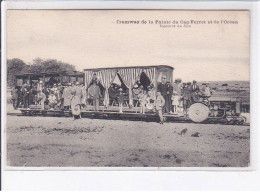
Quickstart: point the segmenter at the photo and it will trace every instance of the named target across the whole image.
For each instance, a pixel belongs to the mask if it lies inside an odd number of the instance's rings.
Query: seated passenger
[[[54,110],[52,109],[56,108],[57,104],[57,99],[53,91],[51,91],[48,98],[49,104],[49,105],[50,110]]]
[[[205,88],[203,88],[203,92],[202,90],[204,96],[208,98],[211,96],[212,92],[209,86],[209,83],[206,83]]]
[[[198,88],[193,92],[192,91],[191,98],[191,103],[194,104],[192,103],[196,103],[200,102],[200,92]]]
[[[44,109],[45,99],[46,101],[46,96],[41,90],[37,95],[37,105],[41,105],[41,109]]]

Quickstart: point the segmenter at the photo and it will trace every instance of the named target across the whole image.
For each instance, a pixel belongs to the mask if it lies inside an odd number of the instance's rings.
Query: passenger
[[[191,82],[188,82],[183,89],[183,108],[185,113],[187,113],[189,106],[190,108],[191,102],[191,92],[192,94]]]
[[[154,105],[155,100],[156,98],[156,94],[154,94],[154,92],[155,90],[149,87],[148,86],[147,98],[147,102],[146,106],[148,110],[153,110],[151,111],[155,112]]]
[[[83,109],[84,107],[85,109],[86,105],[87,94],[85,86],[82,84],[81,83],[80,87],[82,91],[82,94],[81,105]]]
[[[76,82],[76,84],[71,90],[71,108],[74,119],[74,120],[78,118],[81,118],[81,105],[82,91],[80,87],[79,86],[79,82]]]
[[[194,91],[199,90],[199,87],[196,80],[193,80],[193,83],[191,87],[192,88],[192,92],[196,92]]]
[[[61,83],[59,83],[57,87],[58,99],[59,108],[61,109],[63,106],[63,100],[62,96],[64,87],[63,87]]]
[[[182,80],[180,79],[176,79],[174,83],[173,84],[173,91],[177,92],[177,93],[180,97],[182,94],[182,86],[183,88]]]
[[[123,109],[124,97],[123,89],[121,88],[120,87],[119,92],[118,102],[119,104],[119,113],[123,113]]]
[[[179,108],[180,97],[176,91],[174,91],[171,99],[172,100],[172,104],[173,112],[175,115],[177,112],[178,106]]]
[[[212,92],[210,86],[209,88],[209,83],[206,83],[206,85],[204,89],[203,88],[203,93],[208,99],[212,94]]]
[[[79,82],[76,82],[75,86],[74,86],[76,90],[76,95],[80,101],[79,104],[81,104],[81,102],[83,95],[82,87],[80,86]]]
[[[66,111],[70,109],[71,103],[71,98],[70,100],[71,92],[72,91],[70,91],[72,87],[71,88],[71,83],[69,83],[68,82],[67,87],[64,88],[62,98],[63,96],[63,102],[64,100],[63,104],[64,108]]]
[[[141,91],[142,93],[142,90],[140,86],[142,85],[139,86],[136,82],[133,87],[133,94],[134,106],[137,107],[139,103],[138,95],[139,95]]]
[[[38,100],[37,104],[41,105],[41,109],[44,110],[45,107],[44,107],[46,99],[46,95],[42,92],[44,91],[40,91],[37,96],[37,100]]]
[[[23,100],[23,106],[24,108],[28,108],[29,106],[29,95],[30,91],[29,88],[29,84],[25,83],[22,87],[21,94],[22,92]]]
[[[198,87],[193,93],[192,91],[191,98],[191,104],[200,102],[200,92]]]
[[[13,108],[16,110],[18,106],[18,91],[16,87],[13,87],[11,91],[12,101]]]
[[[212,93],[210,86],[209,88],[209,83],[206,83],[206,85],[203,89],[202,91],[203,103],[210,105],[209,104],[209,98],[211,97]]]
[[[156,110],[160,120],[160,124],[163,124],[163,115],[162,111],[164,104],[165,106],[165,101],[160,92],[158,92],[156,93],[155,108]]]
[[[140,104],[140,112],[141,114],[145,114],[145,110],[147,102],[147,94],[146,90],[141,90],[143,91],[139,93],[138,97]],[[139,88],[144,88],[142,86]]]
[[[169,113],[170,109],[169,111],[169,105],[170,101],[167,98],[168,93],[169,95],[168,86],[166,83],[166,76],[163,75],[161,79],[161,83],[159,83],[157,87],[157,91],[160,92],[162,97],[164,98],[165,102],[164,106],[162,111],[164,112],[162,113]]]
[[[38,84],[37,85],[37,92],[41,92],[42,91],[43,93],[44,89],[44,86],[43,81],[40,80]]]
[[[95,111],[99,111],[99,102],[101,95],[100,87],[97,84],[97,80],[96,78],[93,82],[93,83],[89,89],[89,93],[90,95],[93,99],[94,112]]]
[[[30,100],[30,104],[35,104],[36,106],[37,102],[37,84],[33,84],[33,85],[30,91],[29,95],[30,97],[29,96]]]
[[[53,90],[51,90],[49,96],[48,97],[49,109],[52,110],[56,109],[57,104],[57,100],[56,95],[55,95]]]
[[[170,113],[170,114],[174,113],[172,111],[172,104],[171,100],[173,92],[173,87],[171,83],[170,82],[166,82],[167,88],[167,93],[165,101],[167,102],[165,102],[166,104],[166,112]]]
[[[56,100],[59,101],[60,100],[59,95],[59,90],[57,86],[57,84],[54,84],[52,89],[51,89],[56,97]]]

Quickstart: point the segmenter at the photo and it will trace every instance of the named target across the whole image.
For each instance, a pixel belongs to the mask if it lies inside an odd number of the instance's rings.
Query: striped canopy
[[[140,68],[128,68],[126,69],[120,69],[118,72],[122,79],[123,79],[124,83],[129,89],[129,105],[132,106],[133,104],[133,98],[132,89],[136,81],[139,79],[142,72],[142,69]]]
[[[108,90],[112,83],[116,75],[117,71],[113,69],[112,70],[110,69],[103,69],[105,70],[101,70],[97,72],[97,77],[98,79],[101,83],[105,89],[104,104],[105,107],[108,107],[109,105],[109,94]]]
[[[141,73],[144,72],[155,87],[156,83],[156,78],[155,80],[156,74],[156,69],[155,67],[149,68],[144,68],[139,67],[135,68],[130,68],[110,69],[103,69],[96,71],[95,72],[91,70],[85,71],[85,83],[87,88],[91,82],[93,78],[93,74],[96,73],[98,79],[105,89],[104,104],[105,107],[109,106],[109,95],[108,90],[115,78],[117,73],[119,74],[127,88],[129,89],[129,105],[132,106],[133,104],[133,97],[132,90],[134,85],[140,78]]]

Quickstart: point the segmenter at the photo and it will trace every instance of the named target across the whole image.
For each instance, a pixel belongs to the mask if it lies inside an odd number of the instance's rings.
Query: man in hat
[[[166,112],[172,114],[173,112],[172,113],[171,99],[173,92],[173,87],[171,83],[170,82],[166,82],[167,88],[167,92],[165,100],[165,104]]]
[[[161,92],[157,91],[156,96],[155,104],[155,108],[159,117],[160,120],[160,124],[163,124],[163,114],[162,110],[164,106],[165,102],[165,101],[162,95],[161,96]]]
[[[30,91],[29,84],[25,83],[26,84],[23,84],[21,91],[23,98],[23,104],[24,108],[28,108],[29,104],[29,97]]]
[[[163,97],[165,101],[164,106],[162,112],[164,113],[169,112],[169,108],[168,110],[169,105],[169,101],[165,99],[167,99],[167,97],[168,93],[169,95],[168,86],[166,83],[166,77],[164,74],[161,79],[161,83],[158,83],[157,89],[158,93],[159,91],[162,97]]]
[[[191,87],[193,92],[196,92],[194,91],[199,90],[199,87],[196,80],[193,80],[193,83]]]
[[[183,89],[183,107],[186,114],[187,112],[187,111],[189,107],[191,104],[191,92],[192,94],[191,82],[187,82],[187,83]]]

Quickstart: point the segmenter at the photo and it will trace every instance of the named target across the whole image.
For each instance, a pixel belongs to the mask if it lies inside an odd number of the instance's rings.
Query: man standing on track
[[[166,83],[166,77],[164,74],[161,79],[161,83],[159,83],[157,87],[157,91],[160,92],[161,96],[164,98],[165,102],[165,103],[162,110],[163,113],[168,113],[171,111],[167,109],[169,108],[167,107],[171,107],[170,106],[169,102],[170,103],[167,99],[168,93],[169,93],[168,89],[168,85]]]
[[[155,108],[159,117],[160,121],[160,124],[163,124],[163,114],[162,110],[164,105],[165,105],[165,101],[163,97],[160,92],[157,91],[156,96],[155,104]]]

